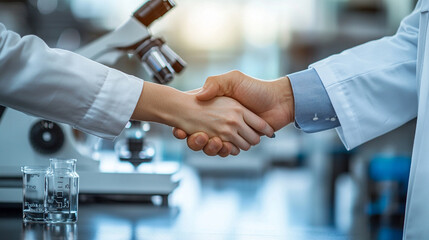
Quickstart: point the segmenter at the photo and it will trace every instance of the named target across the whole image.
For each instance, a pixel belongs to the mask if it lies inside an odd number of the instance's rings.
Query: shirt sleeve
[[[35,36],[26,36],[21,38],[18,34],[7,30],[4,25],[0,24],[0,104],[32,115],[54,121],[68,124],[82,131],[108,139],[112,139],[121,133],[132,114],[142,91],[143,83],[141,79],[126,74],[98,63],[74,53],[65,50],[49,48],[41,39]]]
[[[313,68],[288,75],[292,86],[294,96],[295,108],[295,126],[305,132],[312,133],[334,128],[339,127],[340,125],[333,106],[317,72]]]

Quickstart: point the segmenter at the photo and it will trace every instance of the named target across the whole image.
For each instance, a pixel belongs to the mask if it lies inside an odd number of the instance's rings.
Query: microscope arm
[[[133,55],[139,59],[142,64],[143,69],[150,75],[155,82],[162,84],[166,84],[173,80],[175,74],[179,74],[186,66],[186,62],[172,50],[168,46],[162,38],[153,38],[147,28],[156,20],[162,16],[175,6],[174,0],[149,0],[138,9],[128,21],[115,30],[109,33],[97,40],[77,50],[77,53],[85,57],[109,66],[113,66],[120,61],[123,56],[129,54]]]
[[[122,56],[126,53],[124,50],[125,49],[132,46],[137,44],[143,40],[148,38],[151,36],[148,29],[134,17],[132,17],[122,25],[115,30],[87,45],[78,50],[77,49],[77,53],[88,58],[105,64],[112,65]]]

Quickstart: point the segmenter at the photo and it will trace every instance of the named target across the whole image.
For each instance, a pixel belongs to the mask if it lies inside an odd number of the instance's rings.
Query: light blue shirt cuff
[[[295,126],[303,131],[307,133],[312,133],[334,128],[339,127],[340,125],[334,109],[327,93],[315,68],[306,70],[288,75],[292,86],[295,104]]]

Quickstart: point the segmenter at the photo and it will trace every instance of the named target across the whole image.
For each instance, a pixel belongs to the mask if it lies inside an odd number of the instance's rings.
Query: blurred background
[[[158,234],[192,228],[215,233],[228,233],[236,238],[251,239],[252,235],[282,236],[293,233],[291,239],[313,239],[311,236],[323,233],[343,239],[401,239],[409,170],[415,123],[411,122],[399,129],[350,151],[346,151],[334,130],[307,135],[289,125],[278,132],[276,139],[263,138],[261,144],[237,157],[210,157],[188,150],[185,142],[173,138],[169,127],[153,124],[149,136],[160,146],[156,158],[181,163],[181,185],[170,197],[170,204],[179,208],[177,215],[171,216],[171,212],[157,213],[171,220],[160,221],[156,213],[135,224],[113,220],[107,226],[127,233],[123,239],[132,239],[136,231],[148,234]],[[176,0],[177,7],[151,27],[153,35],[162,35],[173,49],[188,63],[187,69],[172,82],[171,86],[183,90],[191,90],[202,86],[208,76],[221,74],[235,69],[267,81],[307,68],[309,64],[351,47],[395,33],[402,18],[413,10],[417,0],[217,0]],[[73,51],[119,26],[145,1],[139,0],[0,0],[0,20],[7,28],[23,35],[34,34],[44,39],[49,46]],[[102,239],[103,229],[99,228],[98,236]],[[109,142],[104,142],[105,148],[109,148]]]

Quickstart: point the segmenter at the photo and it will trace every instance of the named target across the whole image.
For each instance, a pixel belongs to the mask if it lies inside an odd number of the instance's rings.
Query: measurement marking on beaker
[[[63,198],[63,192],[62,191],[58,191],[57,193],[56,191],[56,197],[59,198]]]

